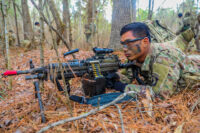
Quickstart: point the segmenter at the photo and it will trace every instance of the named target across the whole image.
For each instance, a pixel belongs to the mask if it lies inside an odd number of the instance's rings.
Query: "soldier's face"
[[[138,37],[133,36],[132,31],[129,31],[125,33],[121,36],[121,45],[122,43],[124,53],[128,60],[132,61],[135,60],[139,60],[137,61],[141,62],[144,60],[141,58],[145,58],[148,50],[149,48],[149,41],[147,37],[138,38]]]

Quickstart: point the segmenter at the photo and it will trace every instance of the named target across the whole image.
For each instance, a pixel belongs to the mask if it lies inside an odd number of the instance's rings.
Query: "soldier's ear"
[[[142,40],[144,44],[144,47],[148,47],[148,46],[150,42],[148,37],[146,37]]]

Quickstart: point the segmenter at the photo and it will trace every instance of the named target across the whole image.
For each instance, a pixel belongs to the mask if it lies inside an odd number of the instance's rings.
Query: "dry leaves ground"
[[[6,78],[2,78],[0,83],[1,83],[0,89],[1,95],[5,98],[0,100],[0,132],[4,132],[29,133],[38,131],[49,124],[57,121],[71,117],[66,104],[66,98],[58,92],[50,81],[45,81],[45,88],[42,92],[42,98],[45,109],[45,115],[47,119],[47,123],[43,124],[40,119],[38,102],[34,96],[34,90],[32,81],[25,81],[24,76],[21,75],[13,77],[13,90],[5,90],[8,83]],[[148,109],[144,108],[142,104],[138,102],[133,102],[118,104],[122,113],[125,132],[137,133],[172,132],[181,133],[181,129],[183,133],[200,133],[200,113],[199,106],[195,106],[193,112],[190,110],[200,97],[200,89],[197,87],[193,89],[188,89],[174,96],[170,99],[163,101],[156,99],[153,103],[153,117],[151,117],[147,114]],[[97,113],[86,118],[64,124],[53,128],[46,132],[118,132],[122,132],[120,117],[118,110],[115,106],[111,106]],[[11,58],[13,69],[24,70],[29,69],[29,59],[31,58],[36,66],[39,66],[39,50],[35,50],[23,53],[23,50],[11,50],[12,56]],[[86,105],[82,105],[71,101],[72,109],[74,117],[86,113],[92,109],[94,109],[94,107]],[[72,93],[82,95],[80,79],[78,78],[72,80]],[[45,50],[45,64],[56,62],[55,52],[52,50]],[[94,53],[86,51],[81,51],[76,54],[77,59],[84,59],[91,56]],[[0,73],[5,72],[4,58],[0,55]],[[64,58],[60,57],[63,62],[73,58],[70,56]],[[60,55],[68,50],[64,48],[59,49]],[[115,53],[120,55],[121,59],[124,60],[123,54],[120,52]]]

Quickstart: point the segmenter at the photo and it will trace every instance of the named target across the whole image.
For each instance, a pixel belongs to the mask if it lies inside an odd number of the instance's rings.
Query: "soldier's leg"
[[[91,35],[91,33],[85,33],[86,37],[86,42],[89,43]]]
[[[25,50],[26,53],[28,51],[31,50],[31,42],[27,42],[24,44]]]
[[[197,37],[196,37],[195,41],[196,47],[198,52],[200,52],[200,36],[199,36]]]

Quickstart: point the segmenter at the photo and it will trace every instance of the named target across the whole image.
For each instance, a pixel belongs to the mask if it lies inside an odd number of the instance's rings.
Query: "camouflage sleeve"
[[[125,88],[125,92],[129,92],[132,91],[136,93],[132,93],[128,95],[131,95],[129,96],[136,97],[136,95],[141,95],[145,94],[146,90],[148,89],[150,93],[151,97],[154,97],[154,93],[151,86],[138,85],[132,84],[128,84]]]

